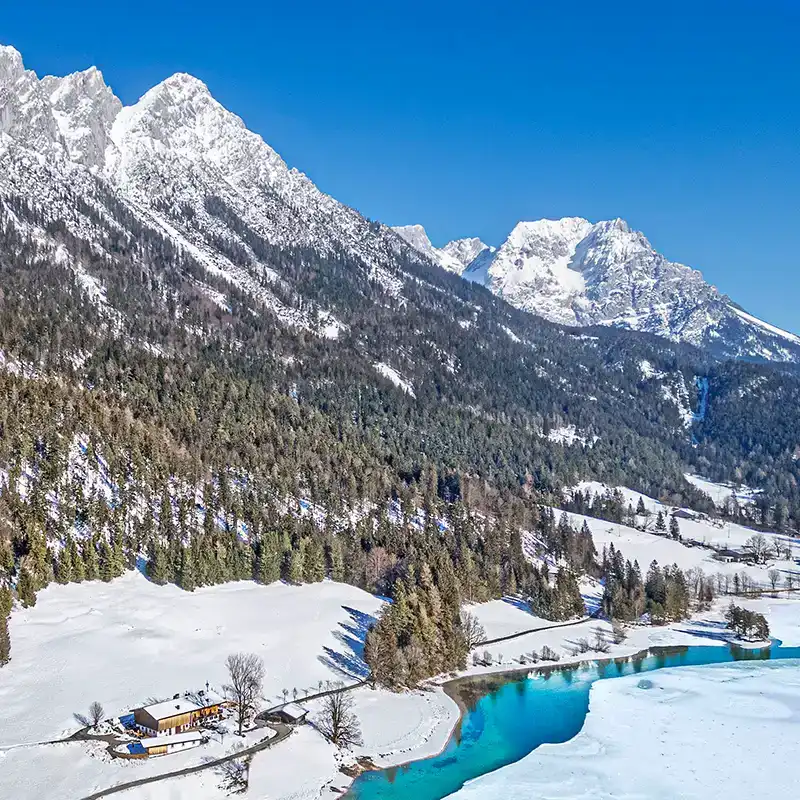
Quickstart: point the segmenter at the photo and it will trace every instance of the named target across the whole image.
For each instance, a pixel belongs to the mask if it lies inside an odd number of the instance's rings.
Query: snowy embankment
[[[458,800],[547,798],[551,800],[671,800],[675,798],[749,800],[755,791],[786,798],[796,795],[795,761],[800,752],[800,664],[793,661],[727,664],[703,667],[685,667],[597,682],[591,689],[590,710],[581,733],[563,745],[543,745],[520,761],[476,779],[452,796]]]
[[[196,749],[144,761],[111,760],[101,744],[77,743],[32,747],[14,747],[58,738],[81,727],[72,715],[85,712],[93,700],[101,702],[108,716],[122,714],[152,698],[162,699],[210,684],[218,687],[225,681],[225,656],[234,651],[256,652],[266,662],[265,705],[277,702],[283,690],[316,691],[321,680],[356,680],[341,670],[361,668],[359,634],[383,605],[382,601],[354,587],[328,582],[297,587],[239,582],[185,592],[173,586],[158,587],[133,571],[109,584],[93,582],[63,586],[52,585],[40,593],[35,608],[15,610],[11,617],[12,661],[3,668],[0,683],[0,796],[24,800],[72,800],[115,784],[192,765],[229,752],[239,737],[229,736]],[[183,796],[184,779],[168,782],[174,798]],[[186,779],[186,785],[215,784],[209,777]],[[290,754],[292,740],[275,748]],[[253,742],[267,734],[261,731],[248,737]]]

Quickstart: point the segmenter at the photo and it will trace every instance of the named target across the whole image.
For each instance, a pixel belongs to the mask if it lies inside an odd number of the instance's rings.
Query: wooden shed
[[[294,725],[302,724],[305,720],[309,711],[296,703],[289,703],[271,713],[270,716],[275,718],[279,721]]]

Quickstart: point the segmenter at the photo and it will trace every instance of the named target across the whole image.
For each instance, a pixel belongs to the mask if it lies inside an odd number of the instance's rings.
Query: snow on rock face
[[[390,381],[397,387],[414,398],[415,396],[413,385],[401,376],[399,372],[386,363],[378,362],[373,365],[377,372]]]
[[[476,237],[472,237],[450,241],[442,249],[442,251],[457,259],[465,268],[469,267],[475,260],[478,256],[487,251],[493,253],[495,248],[489,246]]]
[[[491,259],[482,259],[463,274],[465,278],[484,284],[516,306],[539,314],[557,322],[574,324],[577,320],[573,306],[575,301],[584,291],[584,281],[579,272],[568,268],[577,244],[586,236],[592,225],[581,218],[568,218],[556,221],[520,222]]]
[[[260,137],[214,99],[203,81],[179,72],[148,91],[136,104],[124,108],[94,67],[65,77],[39,77],[25,67],[18,51],[0,45],[0,188],[29,197],[42,217],[65,222],[73,234],[94,244],[104,237],[91,229],[97,217],[79,219],[82,208],[93,207],[107,219],[103,227],[121,233],[120,204],[141,224],[151,225],[210,271],[257,298],[284,321],[315,330],[315,322],[282,305],[264,282],[278,280],[262,245],[313,250],[324,256],[345,252],[371,279],[382,282],[393,296],[401,296],[405,277],[396,257],[434,264],[486,286],[515,306],[557,322],[575,325],[605,324],[631,328],[706,347],[721,355],[800,361],[800,339],[747,314],[703,280],[701,273],[658,254],[644,236],[619,219],[593,224],[579,217],[519,223],[497,252],[476,238],[459,239],[437,249],[419,224],[393,230],[376,225],[319,190],[306,176],[291,167]],[[225,252],[237,252],[235,265]]]
[[[466,266],[458,257],[447,250],[447,248],[439,249],[433,246],[423,226],[416,224],[412,225],[392,227],[394,231],[416,250],[426,256],[436,264],[446,270],[460,275]]]
[[[711,348],[730,356],[754,356],[766,359],[800,360],[799,338],[744,314],[714,287],[705,282],[700,272],[677,262],[672,262],[656,251],[645,236],[620,219],[592,223],[579,217],[519,223],[495,254],[481,253],[462,274],[464,278],[483,284],[515,306],[558,323],[583,326],[601,324],[644,331],[678,341]]]
[[[61,78],[50,76],[44,77],[40,84],[49,99],[59,130],[70,160],[91,168],[102,168],[106,159],[106,152],[111,143],[109,132],[112,123],[122,108],[122,104],[105,82],[102,75],[95,67]]]
[[[28,197],[43,218],[63,221],[75,236],[94,245],[104,240],[103,227],[123,236],[128,220],[150,227],[209,271],[260,301],[284,323],[333,337],[342,325],[320,324],[318,318],[282,304],[268,286],[278,281],[269,247],[312,249],[322,255],[346,253],[368,278],[385,284],[395,297],[400,295],[405,278],[396,257],[424,259],[384,226],[376,225],[319,190],[306,176],[287,165],[261,137],[247,129],[243,121],[218,103],[201,80],[179,72],[151,89],[135,104],[124,108],[95,68],[61,78],[49,76],[39,80],[13,48],[0,48],[0,211],[3,190]],[[107,218],[98,226],[96,214],[86,215],[87,207]],[[319,309],[318,317],[333,318],[330,310]]]

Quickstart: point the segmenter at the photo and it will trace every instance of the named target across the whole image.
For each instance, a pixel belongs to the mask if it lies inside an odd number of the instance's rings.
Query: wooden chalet
[[[308,710],[301,706],[295,703],[289,703],[271,713],[270,716],[282,722],[293,725],[297,725],[301,724],[305,721],[308,714]]]
[[[196,727],[204,722],[220,719],[222,714],[221,702],[216,701],[210,702],[206,705],[199,705],[185,698],[177,698],[139,708],[134,710],[134,721],[138,730],[152,737],[179,734]]]

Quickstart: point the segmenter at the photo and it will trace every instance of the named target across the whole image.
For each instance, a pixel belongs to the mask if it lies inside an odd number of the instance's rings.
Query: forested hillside
[[[127,111],[124,130],[109,128],[111,161],[88,164],[86,147],[74,155],[55,127],[67,119],[61,111],[49,128],[39,129],[45,96],[28,117],[18,110],[0,139],[0,538],[1,582],[28,604],[48,581],[112,576],[144,560],[152,579],[192,586],[234,578],[317,580],[327,573],[387,594],[402,575],[410,593],[420,580],[442,588],[458,572],[457,592],[488,598],[532,578],[514,534],[522,525],[543,534],[541,504],[560,505],[565,490],[584,478],[627,486],[681,505],[710,508],[709,501],[683,479],[687,469],[761,488],[761,522],[796,527],[800,518],[797,485],[800,381],[787,367],[718,361],[707,353],[651,336],[607,328],[571,330],[513,308],[484,288],[442,270],[389,229],[324,195],[218,104],[195,78],[175,75]],[[21,86],[34,93],[41,85],[12,58],[4,73],[7,100]],[[215,132],[218,146],[198,150],[197,129]],[[403,510],[388,521],[390,502]],[[300,510],[317,508],[317,522]]]

